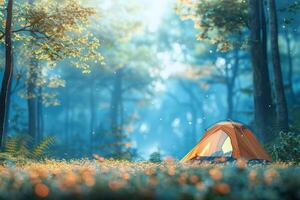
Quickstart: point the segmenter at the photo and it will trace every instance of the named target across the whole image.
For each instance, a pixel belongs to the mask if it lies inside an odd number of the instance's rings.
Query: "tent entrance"
[[[203,140],[199,145],[197,149],[201,150],[197,153],[198,158],[199,157],[230,157],[232,156],[232,152],[233,150],[230,137],[223,131],[221,130],[219,130]]]

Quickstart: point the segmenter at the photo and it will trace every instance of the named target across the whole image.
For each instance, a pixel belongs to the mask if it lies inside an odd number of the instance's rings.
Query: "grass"
[[[195,165],[188,164],[184,165],[175,162],[170,158],[159,164],[143,162],[137,163],[124,161],[106,160],[99,157],[95,160],[82,160],[64,161],[48,160],[41,162],[32,162],[25,164],[14,165],[10,164],[2,165],[0,169],[0,199],[41,199],[45,198],[52,199],[240,199],[300,199],[300,166],[283,163],[277,163],[265,166],[247,166],[244,161],[238,161],[237,163],[229,165],[213,165],[209,164]]]

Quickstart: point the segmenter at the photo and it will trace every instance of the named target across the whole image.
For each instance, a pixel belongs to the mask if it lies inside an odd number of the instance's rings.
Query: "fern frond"
[[[24,159],[28,158],[30,155],[30,151],[31,153],[30,147],[33,145],[31,144],[33,140],[30,136],[26,135],[25,136],[23,135],[19,135],[18,137],[17,135],[18,141],[18,149],[17,156]]]
[[[53,136],[49,136],[44,139],[38,144],[35,147],[33,144],[33,140],[30,136],[26,135],[18,135],[13,137],[8,137],[5,144],[5,148],[3,152],[0,152],[0,163],[2,161],[1,160],[8,161],[21,162],[26,162],[31,159],[40,159],[47,154],[48,149],[54,144],[55,139]]]
[[[16,156],[16,155],[18,151],[18,138],[16,137],[8,137],[5,144],[5,149],[4,153],[6,153],[8,155],[12,156]]]
[[[49,151],[49,148],[53,145],[55,141],[55,137],[53,136],[49,136],[44,139],[33,149],[32,154],[32,158],[35,159],[39,159],[43,157],[47,152],[48,149]]]

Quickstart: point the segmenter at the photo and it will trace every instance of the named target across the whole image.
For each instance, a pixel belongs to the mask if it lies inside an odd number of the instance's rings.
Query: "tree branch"
[[[31,27],[34,25],[27,25],[29,26],[25,26],[19,29],[11,31],[13,32],[11,33],[15,33],[25,31],[31,31],[28,29],[26,29]]]

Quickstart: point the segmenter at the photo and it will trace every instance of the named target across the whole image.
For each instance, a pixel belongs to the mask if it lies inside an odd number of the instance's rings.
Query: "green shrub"
[[[154,163],[158,163],[162,161],[161,159],[161,155],[160,152],[154,152],[150,154],[150,156],[149,161]]]
[[[280,132],[279,135],[278,139],[271,145],[268,148],[274,160],[288,162],[300,163],[300,135],[296,133],[289,132],[289,133]]]
[[[300,106],[295,106],[293,107],[292,107],[290,112],[291,112],[292,123],[290,124],[290,128],[292,131],[299,132],[300,130]]]

